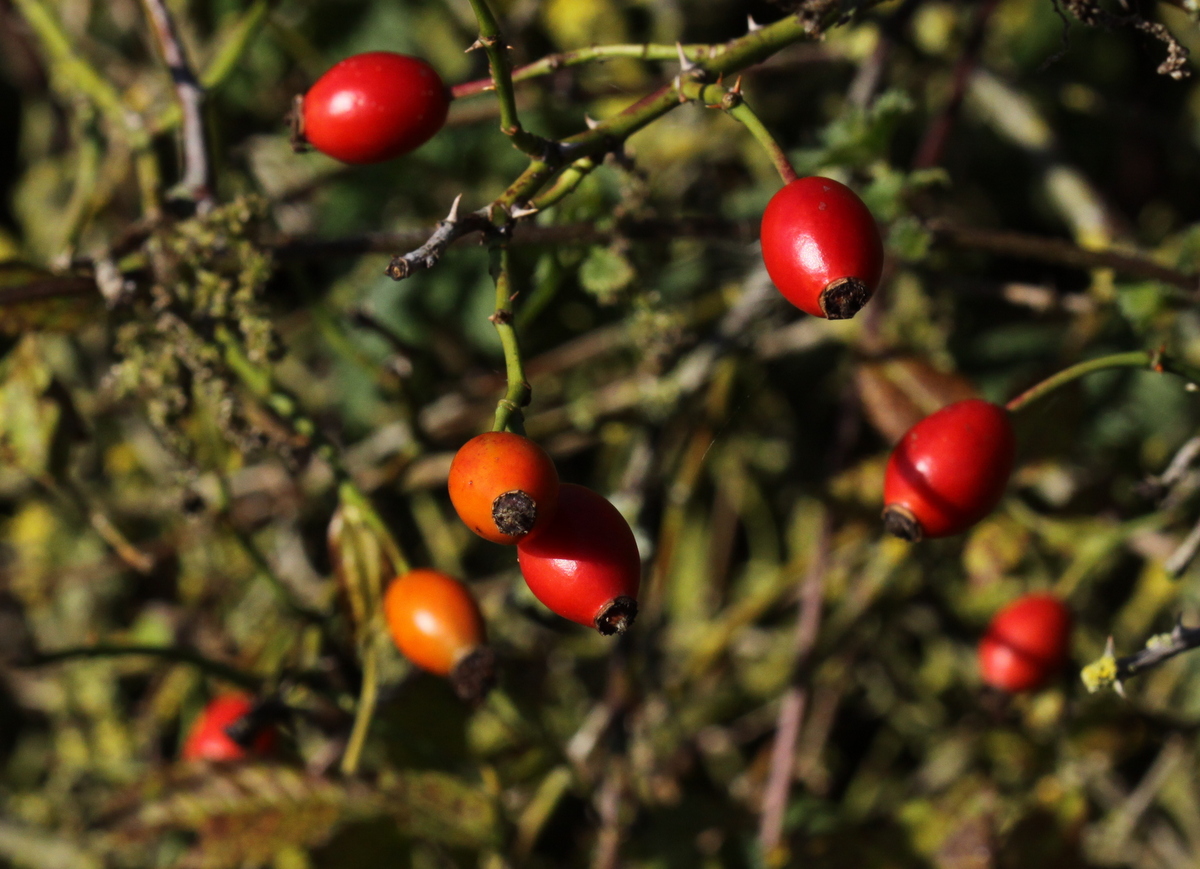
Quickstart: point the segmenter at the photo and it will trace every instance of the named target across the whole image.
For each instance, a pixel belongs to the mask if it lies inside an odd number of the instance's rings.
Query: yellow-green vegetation
[[[18,0],[0,4],[0,867],[338,868],[753,867],[998,869],[1079,866],[1182,869],[1200,862],[1200,653],[1200,410],[1191,373],[1200,365],[1200,96],[1185,49],[1200,49],[1194,3],[1102,4],[1093,0],[676,0]],[[561,479],[603,492],[633,526],[644,564],[636,623],[615,639],[552,616],[522,583],[513,550],[483,542],[458,521],[445,490],[451,457],[469,437],[492,428],[524,431],[554,457]],[[1015,407],[1017,463],[1001,506],[961,536],[910,544],[885,535],[879,518],[889,449],[922,416],[974,395],[1002,404],[1034,387]],[[888,252],[878,294],[851,321],[800,316],[772,288],[757,247],[758,220],[790,167],[851,185],[879,221]],[[375,49],[422,55],[455,91],[447,125],[415,153],[356,168],[288,146],[293,99],[340,58]],[[416,566],[452,572],[480,599],[499,685],[474,706],[393,649],[380,611],[387,581]],[[1070,663],[1039,692],[1008,696],[982,685],[975,649],[993,613],[1028,591],[1054,592],[1073,612]],[[278,738],[275,753],[220,766],[178,760],[185,733],[210,698],[247,691]]]

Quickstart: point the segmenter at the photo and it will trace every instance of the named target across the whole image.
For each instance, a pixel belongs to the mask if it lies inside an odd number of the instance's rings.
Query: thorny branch
[[[415,273],[435,266],[449,245],[466,235],[478,232],[488,233],[494,228],[486,208],[460,216],[459,208],[462,197],[461,193],[454,201],[446,218],[439,222],[436,230],[423,245],[409,253],[393,258],[386,270],[386,274],[396,280],[401,280]]]
[[[694,60],[680,49],[683,69],[675,79],[610,118],[560,142],[549,144],[540,157],[534,156],[525,171],[501,196],[484,208],[467,216],[469,227],[460,229],[456,220],[443,221],[429,241],[415,252],[395,257],[386,272],[397,281],[435,264],[449,242],[478,226],[483,217],[493,222],[499,214],[518,219],[537,212],[527,204],[560,170],[563,164],[574,164],[586,157],[596,160],[618,149],[628,137],[688,100],[683,96],[685,83],[713,81],[759,62],[800,39],[816,37],[845,17],[840,4],[831,0],[809,0],[794,14],[772,24],[751,29],[747,34],[722,45],[708,46],[707,57]],[[512,106],[512,83],[506,53],[497,36],[498,31],[484,0],[471,0],[480,23],[480,43],[490,54],[494,84],[498,88],[504,129],[526,153],[536,153],[536,149],[522,147],[514,135],[522,132]],[[867,0],[856,7],[858,13],[876,4],[878,0]]]

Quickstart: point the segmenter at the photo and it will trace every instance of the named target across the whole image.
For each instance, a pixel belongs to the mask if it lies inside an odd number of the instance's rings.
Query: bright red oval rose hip
[[[182,760],[202,760],[222,762],[246,759],[249,755],[265,755],[270,753],[275,746],[277,733],[273,726],[261,727],[254,736],[248,748],[240,744],[229,735],[227,729],[238,722],[254,709],[254,701],[248,695],[237,693],[219,695],[209,702],[191,726],[181,752]]]
[[[364,164],[380,162],[414,150],[434,135],[444,125],[449,105],[449,95],[438,73],[425,61],[415,57],[388,52],[369,52],[344,59],[328,70],[303,97],[301,112],[303,137],[316,149],[345,163]]]
[[[637,613],[636,598],[640,583],[641,565],[635,538],[628,524],[618,510],[604,497],[582,486],[563,483],[559,489],[557,509],[548,526],[535,537],[517,543],[519,565],[529,588],[540,601],[557,614],[578,623],[598,629],[603,634],[622,633],[633,621]]]
[[[763,214],[760,236],[764,263],[773,283],[791,303],[812,315],[832,319],[848,319],[865,305],[877,287],[882,272],[883,246],[879,230],[869,209],[851,189],[832,179],[816,176],[792,180],[773,196]]]
[[[978,398],[953,403],[915,424],[894,448],[887,465],[884,484],[884,521],[887,531],[908,541],[948,536],[962,532],[991,512],[1003,495],[1014,463],[1015,439],[1007,410]]]
[[[1071,619],[1071,614],[1063,602],[1051,594],[1039,593],[1023,596],[1002,609],[993,617],[986,634],[979,644],[978,655],[981,674],[986,683],[1008,692],[1032,691],[1044,686],[1061,668],[1067,657]]]

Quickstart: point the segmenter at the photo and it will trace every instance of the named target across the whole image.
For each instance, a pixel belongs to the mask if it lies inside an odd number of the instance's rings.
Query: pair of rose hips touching
[[[448,486],[452,504],[463,522],[478,535],[496,543],[516,545],[519,567],[532,593],[554,613],[607,634],[620,633],[632,624],[637,612],[636,598],[640,582],[640,558],[633,533],[623,516],[607,499],[586,487],[560,482],[552,459],[532,440],[510,432],[488,432],[471,439],[457,452],[449,471]]]
[[[640,559],[634,536],[627,522],[609,501],[583,486],[560,482],[553,460],[533,440],[508,432],[487,432],[468,441],[455,455],[448,477],[449,495],[458,515],[473,532],[495,543],[517,545],[519,567],[532,593],[554,613],[607,634],[623,632],[635,620],[640,579]],[[484,695],[494,676],[494,654],[486,644],[485,624],[474,597],[464,584],[444,573],[422,567],[394,579],[384,595],[384,614],[396,647],[418,667],[449,678],[460,696],[471,701]]]

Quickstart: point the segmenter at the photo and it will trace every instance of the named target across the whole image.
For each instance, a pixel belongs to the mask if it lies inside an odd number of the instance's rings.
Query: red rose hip
[[[518,542],[518,559],[523,576],[534,595],[554,613],[583,625],[596,628],[603,634],[621,633],[632,624],[637,612],[636,598],[640,583],[641,565],[635,538],[628,524],[616,508],[604,497],[582,486],[564,483],[559,488],[558,505],[551,523],[535,537]]]
[[[992,511],[1003,495],[1014,463],[1015,439],[1007,410],[978,398],[953,403],[915,424],[894,448],[887,465],[884,484],[884,525],[889,532],[908,541],[949,536],[964,531]]]
[[[277,734],[274,726],[259,727],[246,747],[231,737],[229,729],[251,713],[255,706],[253,698],[241,693],[231,693],[218,696],[209,702],[194,721],[189,731],[181,752],[182,759],[188,761],[203,760],[217,762],[226,762],[245,759],[251,755],[267,755],[274,749]]]
[[[760,234],[763,260],[770,277],[782,294],[794,305],[812,315],[832,319],[849,319],[870,300],[880,280],[883,261],[883,246],[879,230],[869,209],[851,189],[832,179],[815,176],[792,180],[773,196],[763,214]]]
[[[337,63],[318,79],[303,98],[300,112],[302,136],[316,149],[345,163],[364,164],[380,162],[414,150],[434,135],[444,125],[449,105],[449,94],[436,70],[423,60],[406,55],[380,51],[355,55]]]
[[[1023,596],[1002,609],[993,617],[986,634],[979,644],[978,655],[981,675],[987,684],[1008,692],[1032,691],[1042,687],[1055,675],[1066,661],[1072,616],[1064,603],[1053,595],[1042,593]]]

